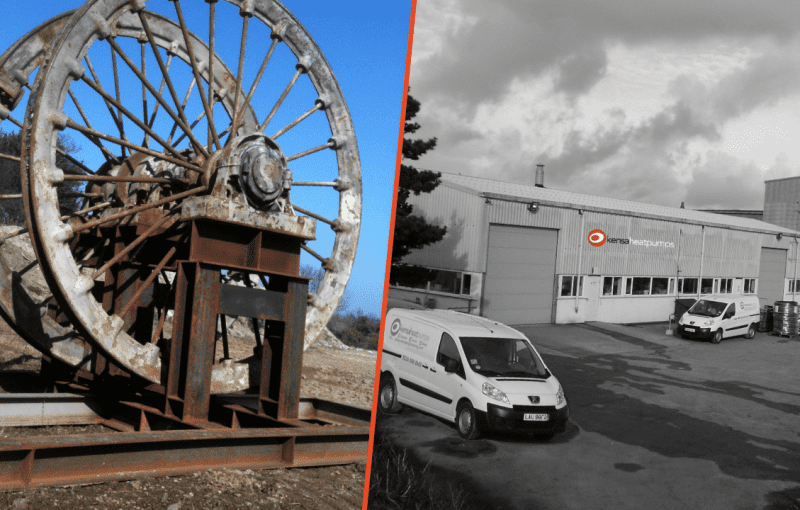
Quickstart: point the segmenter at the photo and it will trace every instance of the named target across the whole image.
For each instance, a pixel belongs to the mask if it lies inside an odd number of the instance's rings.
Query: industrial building
[[[401,263],[424,268],[411,271],[403,265],[393,267],[389,293],[390,298],[420,303],[427,307],[464,310],[509,324],[556,323],[599,321],[614,323],[666,321],[675,309],[675,300],[714,293],[755,294],[763,305],[794,298],[798,272],[796,230],[749,218],[647,204],[544,188],[543,169],[539,167],[534,185],[526,185],[442,172],[441,184],[432,192],[409,197],[415,212],[429,222],[448,227],[445,239],[409,254]],[[765,220],[770,208],[765,205]]]

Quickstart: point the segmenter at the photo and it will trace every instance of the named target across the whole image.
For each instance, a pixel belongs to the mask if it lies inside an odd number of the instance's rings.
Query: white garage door
[[[554,230],[496,225],[490,225],[487,268],[483,299],[483,315],[494,320],[513,325],[551,322],[558,231]]]
[[[783,300],[784,280],[785,278],[787,250],[767,248],[761,248],[761,256],[758,285],[757,290],[759,298],[767,301],[760,303],[772,305],[775,301]]]

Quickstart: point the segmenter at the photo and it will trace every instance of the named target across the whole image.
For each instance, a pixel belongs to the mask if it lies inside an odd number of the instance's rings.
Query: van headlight
[[[482,393],[485,395],[494,399],[510,405],[510,402],[506,394],[488,383],[484,382],[482,386]]]
[[[714,321],[713,320],[709,320],[704,322],[700,325],[703,327],[708,327],[713,325],[714,323]]]
[[[557,405],[560,405],[565,402],[565,395],[562,387],[559,383],[559,386],[556,397],[557,401]]]

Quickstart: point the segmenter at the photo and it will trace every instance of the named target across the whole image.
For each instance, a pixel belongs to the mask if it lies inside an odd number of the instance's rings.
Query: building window
[[[651,294],[656,295],[665,295],[671,292],[670,288],[671,278],[664,278],[654,277],[652,280],[652,289]]]
[[[612,295],[617,296],[622,294],[622,277],[604,277],[603,282],[603,295],[608,296]]]
[[[650,294],[650,287],[651,279],[648,277],[632,277],[632,294],[637,295],[646,295]]]
[[[714,284],[713,286],[714,280],[710,278],[704,278],[702,279],[701,290],[701,294],[712,294],[713,292]]]
[[[681,294],[697,294],[698,278],[679,278],[678,283],[678,292]]]
[[[393,265],[390,274],[390,285],[453,294],[470,294],[471,282],[471,275],[460,272],[453,271],[432,269],[418,266]]]
[[[429,282],[429,290],[453,294],[461,294],[461,273],[450,271],[444,271],[440,270],[437,271],[433,280]]]
[[[720,294],[731,293],[733,292],[733,278],[721,278],[720,281],[720,287],[719,292]]]
[[[560,297],[582,296],[583,286],[583,276],[569,275],[562,275],[560,278]]]
[[[634,295],[638,296],[647,295],[669,295],[675,293],[675,289],[676,279],[668,277],[614,277],[608,276],[603,278],[603,296]]]
[[[744,278],[743,294],[756,294],[756,278]]]

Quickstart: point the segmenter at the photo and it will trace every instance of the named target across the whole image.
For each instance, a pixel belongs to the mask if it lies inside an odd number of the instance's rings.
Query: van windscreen
[[[475,372],[488,377],[523,377],[546,378],[550,375],[539,357],[526,340],[511,338],[477,337],[461,337],[460,339],[467,361],[468,366]]]
[[[693,315],[712,317],[717,317],[721,315],[725,309],[727,305],[726,303],[711,300],[701,299],[694,304],[687,312]]]

